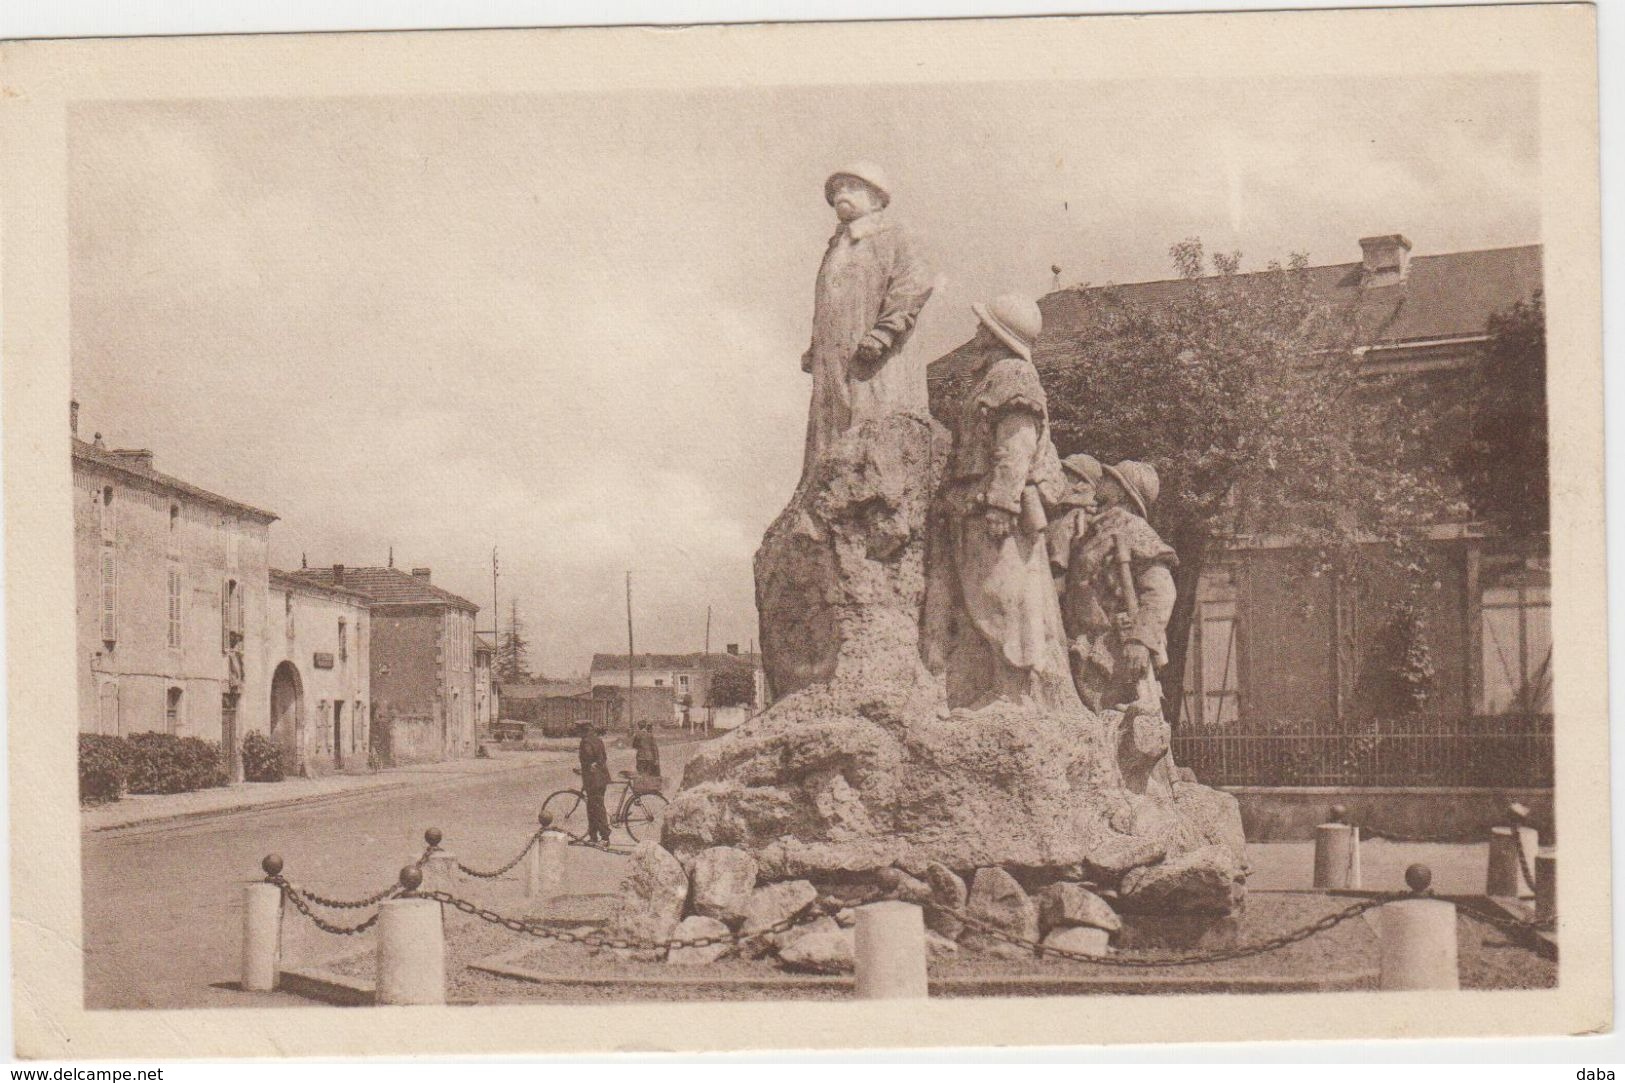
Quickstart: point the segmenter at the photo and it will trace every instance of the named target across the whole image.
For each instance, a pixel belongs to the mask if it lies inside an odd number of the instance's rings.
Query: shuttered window
[[[117,563],[114,549],[110,546],[102,548],[101,557],[101,617],[102,639],[109,643],[116,641],[118,625],[117,616]]]
[[[182,647],[182,603],[183,577],[181,569],[177,567],[171,567],[168,572],[168,646],[174,650]]]

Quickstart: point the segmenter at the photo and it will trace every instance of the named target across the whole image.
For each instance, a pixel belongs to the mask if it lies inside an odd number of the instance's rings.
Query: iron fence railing
[[[1447,720],[1412,720],[1372,723],[1239,722],[1175,734],[1173,758],[1207,784],[1239,786],[1449,786],[1503,788],[1547,788],[1553,784],[1553,737],[1551,716],[1513,717],[1498,716]]]

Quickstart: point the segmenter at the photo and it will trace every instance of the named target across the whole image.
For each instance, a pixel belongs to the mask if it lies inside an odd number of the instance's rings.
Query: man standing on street
[[[579,757],[583,791],[586,797],[589,826],[588,833],[591,841],[608,844],[610,840],[610,826],[605,804],[605,792],[610,781],[606,750],[603,740],[595,733],[591,722],[582,721],[577,724],[577,731],[580,737]]]
[[[652,721],[645,720],[639,724],[638,730],[632,741],[636,757],[635,770],[638,775],[658,778],[661,774],[659,748]]]

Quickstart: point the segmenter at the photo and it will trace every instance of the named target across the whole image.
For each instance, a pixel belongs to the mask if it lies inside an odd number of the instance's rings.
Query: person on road
[[[652,721],[646,720],[640,723],[633,740],[635,755],[635,770],[638,775],[658,778],[661,774],[659,748]]]
[[[605,804],[605,792],[610,781],[606,747],[589,721],[582,721],[577,723],[577,731],[580,738],[579,755],[582,788],[586,798],[590,837],[591,841],[608,844],[610,840],[609,820]]]

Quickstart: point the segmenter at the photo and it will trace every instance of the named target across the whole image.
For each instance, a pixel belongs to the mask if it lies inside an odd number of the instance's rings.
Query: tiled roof
[[[309,590],[345,598],[364,606],[371,606],[372,600],[368,595],[356,590],[317,582],[288,571],[272,568],[269,570],[269,582],[272,587],[279,587]]]
[[[1362,288],[1360,262],[1314,267],[1308,270],[1311,288],[1336,307],[1354,306],[1366,345],[1403,346],[1407,343],[1483,335],[1491,315],[1529,298],[1542,287],[1542,245],[1523,246],[1412,257],[1404,283]],[[1078,330],[1086,296],[1110,288],[1127,303],[1156,305],[1171,302],[1188,284],[1178,279],[1095,287],[1072,287],[1051,293],[1038,301],[1044,317],[1044,333],[1035,352],[1035,364],[1044,369],[1045,340]],[[962,345],[930,364],[930,382],[952,380],[970,366],[970,358]]]
[[[279,519],[275,513],[236,501],[196,486],[150,467],[150,453],[120,453],[97,447],[76,438],[71,438],[72,459],[81,462],[90,463],[132,477],[142,479],[155,486],[268,523]]]
[[[636,654],[637,669],[714,670],[759,664],[760,656],[754,654],[706,653],[699,652],[688,654]],[[591,669],[595,672],[603,670],[624,671],[628,669],[628,655],[598,653],[593,656]]]
[[[470,601],[396,568],[360,567],[346,567],[343,572],[343,586],[366,595],[377,605],[390,606],[421,605],[443,605],[478,612],[478,606]],[[335,586],[335,572],[331,567],[301,569],[287,573],[302,580],[328,586]]]

